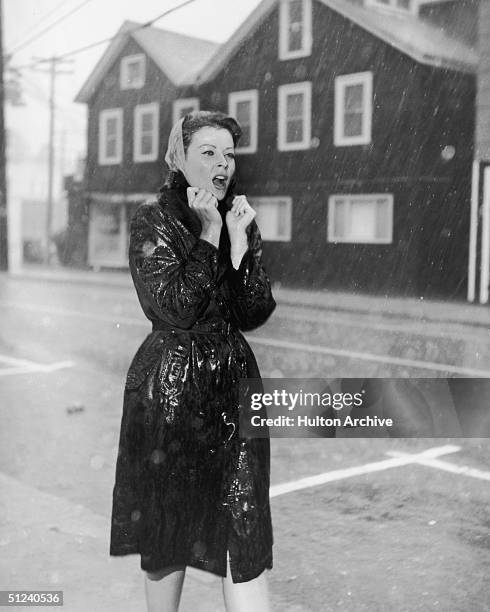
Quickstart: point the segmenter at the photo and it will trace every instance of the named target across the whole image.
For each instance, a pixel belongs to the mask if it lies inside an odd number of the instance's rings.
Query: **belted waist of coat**
[[[199,326],[195,326],[188,328],[180,328],[169,324],[162,320],[152,321],[152,332],[159,331],[165,331],[177,333],[200,334],[206,335],[213,334],[229,335],[235,328],[232,324],[223,320],[221,321],[210,321],[202,322]]]

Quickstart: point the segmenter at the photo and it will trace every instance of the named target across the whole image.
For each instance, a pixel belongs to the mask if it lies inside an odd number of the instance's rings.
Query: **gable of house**
[[[169,80],[176,86],[183,85],[194,80],[197,71],[201,70],[210,57],[218,47],[216,43],[152,27],[145,27],[134,22],[125,21],[76,96],[75,101],[85,103],[89,102],[103,81],[106,74],[119,58],[129,40],[134,40]]]
[[[451,36],[442,28],[431,24],[415,15],[407,14],[402,15],[388,11],[380,11],[364,6],[361,2],[353,0],[312,0],[329,8],[396,49],[422,64],[474,73],[478,63],[477,53],[471,46]],[[263,21],[278,7],[280,0],[263,0],[245,21],[219,50],[212,55],[207,63],[197,75],[197,82],[202,83],[212,79],[226,64],[239,47],[258,29]]]

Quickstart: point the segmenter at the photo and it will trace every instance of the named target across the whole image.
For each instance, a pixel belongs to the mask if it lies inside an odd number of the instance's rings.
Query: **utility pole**
[[[71,62],[74,60],[70,60],[54,57],[38,60],[41,62],[48,62],[50,65],[48,70],[42,70],[50,75],[49,119],[49,140],[48,163],[48,185],[47,204],[45,222],[45,262],[50,263],[50,243],[52,227],[53,207],[53,196],[54,174],[55,156],[54,145],[55,123],[55,113],[56,109],[55,96],[55,86],[57,74],[71,74],[72,70],[66,70],[58,69],[58,64],[65,62]]]
[[[8,228],[7,205],[6,155],[6,137],[4,117],[4,102],[5,98],[4,79],[3,31],[3,13],[2,0],[0,0],[0,270],[8,270]]]

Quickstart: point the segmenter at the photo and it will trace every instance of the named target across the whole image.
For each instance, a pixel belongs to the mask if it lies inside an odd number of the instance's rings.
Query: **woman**
[[[113,500],[110,555],[141,554],[148,610],[177,611],[186,567],[193,566],[222,576],[225,604],[228,612],[269,611],[264,570],[272,568],[272,532],[269,501],[269,439],[240,439],[238,428],[239,415],[238,384],[241,378],[260,378],[254,355],[239,330],[252,330],[266,321],[275,307],[269,280],[261,263],[261,242],[254,211],[243,195],[234,197],[235,147],[242,132],[235,120],[220,113],[198,111],[187,115],[173,127],[165,160],[171,170],[157,202],[140,205],[131,222],[129,255],[130,270],[142,309],[154,327],[133,358],[126,381]]]

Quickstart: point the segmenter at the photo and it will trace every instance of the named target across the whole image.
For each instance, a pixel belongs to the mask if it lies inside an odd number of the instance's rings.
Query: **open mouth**
[[[222,190],[226,190],[227,178],[225,175],[216,175],[212,180],[213,184],[217,189]]]

